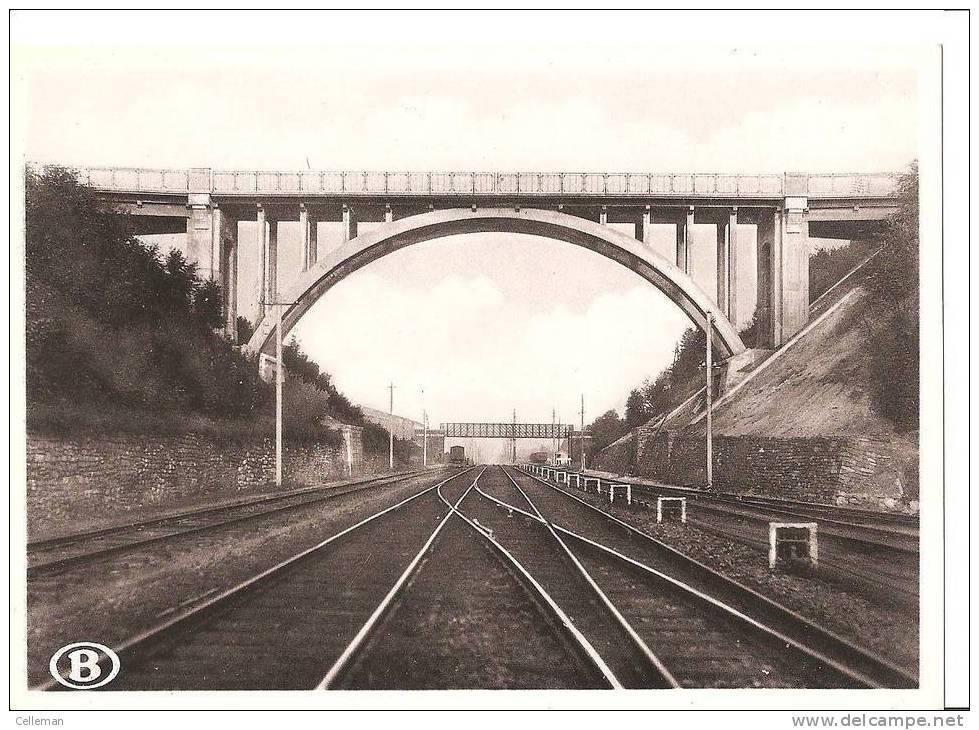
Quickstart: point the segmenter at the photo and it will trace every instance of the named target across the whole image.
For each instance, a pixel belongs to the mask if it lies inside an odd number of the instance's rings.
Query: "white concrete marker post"
[[[779,561],[778,557],[779,547],[784,545],[801,547],[807,556],[809,565],[816,568],[818,564],[818,546],[817,523],[813,522],[805,523],[799,522],[793,523],[769,522],[769,569],[775,569]]]
[[[632,493],[631,484],[625,483],[609,483],[609,500],[610,504],[614,503],[616,490],[625,490],[626,496],[627,504],[631,506],[632,500]]]
[[[681,511],[681,522],[686,523],[686,497],[665,497],[661,496],[657,498],[657,522],[663,522],[663,511],[664,503],[673,504],[679,504]]]

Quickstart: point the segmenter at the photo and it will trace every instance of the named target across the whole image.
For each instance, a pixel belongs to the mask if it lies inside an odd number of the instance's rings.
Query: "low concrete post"
[[[615,496],[617,489],[621,494],[621,491],[625,490],[627,505],[632,505],[632,485],[623,483],[609,483],[609,500],[610,504],[613,504],[615,500]]]
[[[588,492],[589,483],[594,483],[596,487],[596,491],[600,492],[600,487],[601,479],[594,477],[585,477],[583,487],[584,491]]]
[[[686,523],[686,497],[667,497],[661,496],[657,498],[657,522],[660,523],[664,521],[664,516],[668,520],[676,515],[676,509],[679,508],[680,523]]]
[[[778,565],[808,565],[812,567],[818,567],[818,547],[817,522],[801,523],[769,522],[769,567],[774,570]]]

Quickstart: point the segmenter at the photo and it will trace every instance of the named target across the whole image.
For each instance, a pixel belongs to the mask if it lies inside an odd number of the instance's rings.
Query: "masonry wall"
[[[625,475],[633,473],[635,465],[636,435],[634,431],[628,438],[622,439],[610,445],[597,454],[592,456],[587,466],[592,469]]]
[[[235,443],[197,434],[173,436],[121,436],[94,438],[75,438],[29,434],[27,441],[27,509],[29,537],[34,538],[125,521],[194,505],[274,491],[274,446],[271,439],[259,442]],[[289,480],[284,489],[345,479],[349,472],[345,445],[308,444],[287,446],[283,454],[285,472]],[[364,470],[358,430],[352,440],[354,477]]]
[[[714,486],[716,490],[887,509],[915,509],[918,497],[917,461],[887,442],[863,438],[789,438],[738,436],[716,436],[713,443]],[[639,476],[674,484],[701,486],[706,483],[705,444],[702,437],[691,437],[645,427],[634,430],[635,460],[630,469],[622,468],[625,461],[622,445],[612,447],[595,460],[594,467],[618,473],[631,472]]]

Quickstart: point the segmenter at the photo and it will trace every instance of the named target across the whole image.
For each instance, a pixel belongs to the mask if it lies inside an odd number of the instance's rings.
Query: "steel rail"
[[[717,571],[618,518],[598,508],[575,495],[534,475],[521,470],[522,474],[579,503],[625,529],[687,567],[700,572],[711,581],[735,591],[810,634],[826,645],[873,668],[889,682],[885,685],[905,688],[918,687],[918,677],[890,661],[856,644],[732,578]]]
[[[828,567],[837,579],[848,578],[859,587],[870,588],[876,591],[885,590],[897,595],[888,596],[904,607],[917,608],[919,596],[917,592],[910,590],[896,581],[890,582],[883,579],[877,574],[858,569],[849,564],[827,557],[827,551],[820,548],[819,565],[820,570]],[[687,522],[701,530],[767,554],[768,543],[764,540],[747,535],[733,533],[688,515]],[[916,575],[906,573],[896,576],[903,583],[916,582]]]
[[[624,554],[611,547],[598,542],[558,525],[554,525],[554,529],[572,539],[587,545],[626,564],[669,584],[682,592],[710,605],[715,610],[748,625],[753,629],[766,635],[768,639],[791,647],[804,656],[831,668],[844,676],[869,688],[880,688],[881,686],[868,676],[850,668],[837,661],[773,628],[766,625],[731,606],[690,585]],[[476,487],[479,493],[508,511],[515,511],[530,519],[545,523],[541,518],[484,492]]]
[[[395,598],[411,577],[453,513],[451,507],[391,588],[319,683],[315,689],[329,689],[334,685],[343,670],[347,668],[355,654],[363,647],[365,640],[391,606]],[[457,501],[456,506],[472,490],[479,478],[486,471],[484,467]],[[444,501],[440,491],[442,484],[436,486],[436,493]]]
[[[237,509],[283,501],[290,498],[323,492],[319,495],[303,501],[271,508],[201,525],[197,525],[167,533],[41,562],[27,567],[27,578],[30,580],[75,566],[96,561],[111,555],[123,553],[184,536],[206,532],[245,522],[321,504],[348,495],[357,493],[373,487],[389,485],[410,478],[413,474],[386,479],[379,483],[372,481],[352,489],[333,491],[340,488],[321,487],[268,498],[206,509],[196,513],[192,512],[137,524],[117,530],[120,535],[127,529],[136,529],[226,512],[231,512]],[[91,539],[109,536],[112,532]]]
[[[889,551],[915,556],[919,554],[917,536],[898,530],[877,528],[872,526],[843,522],[829,518],[816,517],[802,513],[761,506],[744,505],[739,508],[738,503],[728,503],[722,504],[707,500],[697,500],[700,509],[731,518],[767,524],[774,518],[791,518],[816,519],[820,521],[820,535],[834,540],[872,549]],[[868,533],[877,533],[870,537]]]
[[[91,530],[28,541],[26,546],[28,550],[45,550],[59,546],[107,536],[127,530],[154,526],[177,520],[200,516],[221,511],[277,501],[309,493],[330,490],[339,490],[349,487],[381,484],[423,473],[422,469],[395,473],[325,485],[300,488],[272,494],[265,494],[253,497],[178,511],[161,515],[150,519],[133,521]]]
[[[170,618],[121,641],[111,647],[120,658],[137,650],[140,646],[169,632],[174,631],[190,620],[197,619],[225,604],[231,599],[239,596],[274,576],[325,548],[332,543],[348,535],[379,518],[395,511],[470,471],[476,467],[470,467],[397,503],[381,510],[332,536],[217,594],[202,603],[192,606],[172,615]],[[60,686],[53,677],[29,689],[44,691]]]
[[[523,496],[554,539],[587,583],[621,628],[663,681],[671,688],[679,688],[680,684],[669,670],[639,635],[589,573],[576,556],[558,534],[551,523],[543,515],[534,503],[504,467],[500,468],[510,481]]]
[[[561,626],[569,633],[581,652],[586,658],[599,672],[611,689],[625,689],[621,683],[591,643],[574,624],[572,620],[546,590],[515,557],[512,553],[508,550],[485,528],[469,518],[460,510],[443,499],[457,516],[489,543],[491,547],[504,557],[523,579],[532,588],[559,620]],[[475,490],[479,493],[485,495],[476,483]]]

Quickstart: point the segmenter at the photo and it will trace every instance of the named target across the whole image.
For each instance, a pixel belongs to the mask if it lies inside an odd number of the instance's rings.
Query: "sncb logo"
[[[114,651],[106,646],[93,642],[78,642],[61,647],[51,658],[49,665],[50,674],[62,685],[74,689],[93,689],[107,684],[115,678],[121,667],[120,659]]]

